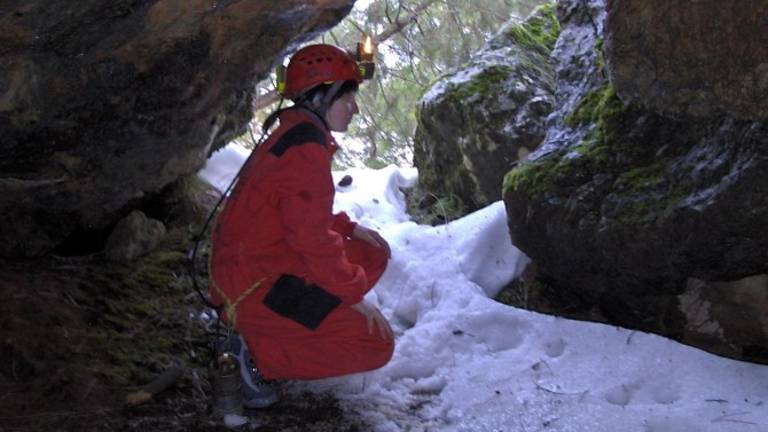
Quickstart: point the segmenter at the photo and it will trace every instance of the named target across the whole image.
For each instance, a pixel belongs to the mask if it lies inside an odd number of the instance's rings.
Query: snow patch
[[[379,230],[391,245],[393,254],[389,267],[369,297],[391,321],[397,339],[393,359],[380,369],[362,374],[296,384],[298,388],[317,392],[332,391],[342,402],[346,410],[362,417],[378,432],[426,431],[679,432],[736,432],[768,430],[768,367],[724,359],[658,336],[600,324],[567,320],[509,307],[489,298],[521,273],[528,259],[509,243],[504,205],[500,201],[442,227],[419,226],[408,217],[401,189],[415,184],[417,171],[390,166],[382,170],[355,169],[333,174],[336,181],[348,174],[353,177],[352,185],[337,188],[335,210],[345,210],[358,222]],[[244,158],[238,150],[210,161],[204,178],[216,178],[212,173],[236,172],[240,165],[220,166],[225,162]]]

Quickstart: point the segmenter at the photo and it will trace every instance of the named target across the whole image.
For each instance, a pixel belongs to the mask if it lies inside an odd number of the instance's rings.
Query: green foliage
[[[511,17],[526,17],[541,1],[527,0],[444,0],[435,2],[412,24],[381,45],[376,81],[362,87],[358,98],[361,114],[349,134],[377,148],[376,157],[390,163],[409,163],[417,117],[415,111],[421,97],[439,77],[464,65],[475,52]],[[420,1],[379,0],[373,2],[369,8],[362,13],[353,12],[348,19],[334,30],[334,34],[338,33],[351,34],[350,42],[360,37],[356,26],[347,22],[356,19],[359,27],[377,33],[389,27],[390,23],[408,14]]]
[[[623,110],[624,107],[621,101],[616,97],[614,87],[607,85],[603,87],[587,94],[572,113],[566,117],[565,121],[568,126],[573,127],[592,122],[598,122],[603,119]]]
[[[388,166],[388,164],[380,159],[374,158],[370,158],[365,161],[365,166],[372,169],[382,169]]]
[[[466,214],[467,209],[461,199],[457,195],[439,196],[426,191],[421,185],[416,187],[404,190],[407,206],[407,212],[418,224],[435,226],[447,223],[453,220],[457,219]]]
[[[439,77],[459,68],[506,22],[515,17],[524,18],[544,0],[436,0],[412,22],[378,46],[376,78],[362,86],[357,97],[360,114],[356,116],[346,136],[364,142],[368,148],[362,156],[343,149],[337,158],[341,165],[349,165],[362,158],[369,167],[375,159],[383,163],[410,164],[417,118],[415,112],[422,96]],[[396,22],[404,20],[424,0],[373,0],[366,9],[355,8],[344,21],[314,42],[329,43],[352,49],[363,33],[380,34]],[[530,32],[549,44],[549,40],[542,30],[544,23],[532,25]],[[253,124],[259,124],[276,106],[257,114]],[[259,94],[275,87],[271,79],[260,85]],[[253,145],[248,133],[238,140],[246,146]]]

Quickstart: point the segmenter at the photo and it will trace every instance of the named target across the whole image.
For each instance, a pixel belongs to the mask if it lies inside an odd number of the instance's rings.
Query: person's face
[[[355,98],[357,92],[351,91],[346,93],[331,104],[326,113],[326,120],[329,126],[330,130],[337,132],[344,132],[346,131],[353,116],[359,112]]]

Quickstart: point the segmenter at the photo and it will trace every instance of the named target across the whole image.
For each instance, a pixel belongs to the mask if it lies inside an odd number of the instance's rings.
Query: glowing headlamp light
[[[357,43],[357,51],[356,59],[358,63],[358,66],[361,72],[361,76],[364,81],[372,78],[375,70],[374,55],[375,47],[371,35],[364,35],[363,40]]]

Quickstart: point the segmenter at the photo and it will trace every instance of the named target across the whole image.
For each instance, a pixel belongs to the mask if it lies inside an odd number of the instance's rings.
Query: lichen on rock
[[[768,334],[759,320],[748,326],[738,315],[738,308],[729,308],[728,281],[765,273],[768,268],[768,240],[754,234],[768,229],[768,180],[761,173],[768,169],[768,123],[724,115],[704,121],[695,116],[673,119],[652,110],[633,98],[623,98],[615,82],[609,80],[611,63],[602,61],[603,23],[607,14],[602,1],[563,0],[557,5],[563,29],[555,49],[558,108],[552,115],[546,139],[530,159],[505,175],[504,192],[512,241],[540,265],[542,280],[561,294],[562,304],[553,308],[550,294],[546,308],[577,318],[601,319],[618,325],[660,333],[723,355],[768,362]],[[718,311],[716,325],[695,325],[698,315],[685,313],[682,294],[691,278],[700,279],[722,295],[707,295],[712,311]],[[738,329],[756,335],[749,341],[723,329]],[[572,298],[581,298],[578,309],[573,307]]]
[[[545,134],[545,118],[553,109],[554,70],[549,56],[560,29],[552,4],[537,8],[525,21],[514,20],[505,25],[465,67],[440,79],[425,95],[417,114],[419,121],[415,137],[414,164],[419,168],[420,181],[425,188],[441,197],[448,197],[459,202],[464,211],[473,210],[501,198],[502,173],[536,149]]]

